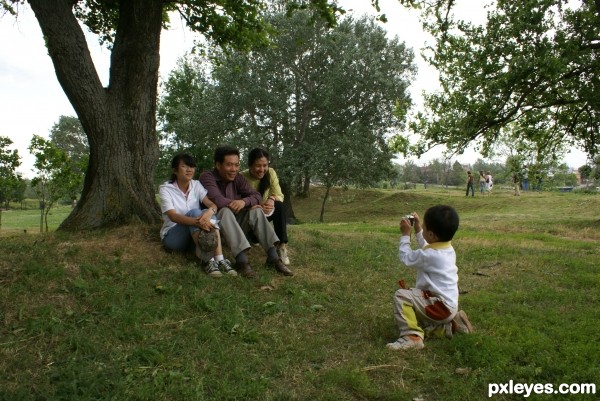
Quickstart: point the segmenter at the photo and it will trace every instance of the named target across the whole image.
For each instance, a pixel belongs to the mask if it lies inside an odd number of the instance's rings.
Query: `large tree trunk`
[[[153,177],[159,155],[155,120],[162,8],[162,0],[120,0],[119,20],[111,56],[110,81],[107,88],[103,88],[91,58],[83,32],[72,10],[73,0],[29,0],[46,40],[48,51],[54,65],[58,80],[74,108],[86,133],[90,148],[89,164],[80,201],[60,227],[67,230],[88,229],[126,224],[133,221],[155,223],[160,220],[160,213],[155,197]]]

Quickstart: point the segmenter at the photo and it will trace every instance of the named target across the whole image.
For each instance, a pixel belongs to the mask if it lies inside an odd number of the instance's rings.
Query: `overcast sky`
[[[36,174],[32,170],[34,159],[27,149],[34,134],[49,138],[49,131],[62,115],[76,116],[73,109],[57,81],[53,66],[45,48],[40,28],[31,10],[26,6],[22,6],[18,19],[6,14],[0,20],[0,53],[0,136],[9,137],[13,142],[13,148],[18,149],[22,164],[18,171],[30,178]],[[436,72],[419,57],[419,50],[427,42],[433,42],[422,30],[416,12],[402,7],[398,0],[380,0],[380,6],[389,21],[384,25],[391,37],[396,35],[414,49],[419,72],[416,80],[411,87],[411,95],[416,104],[420,104],[422,91],[432,91],[438,88]],[[173,19],[172,30],[162,32],[160,74],[164,79],[174,67],[178,59],[192,47],[195,36],[185,30],[181,22]],[[93,35],[89,35],[88,42],[98,73],[104,83],[108,82],[109,51],[100,47]],[[459,17],[481,23],[485,20],[485,11],[480,0],[458,1],[461,8],[457,10]],[[373,13],[370,0],[340,0],[342,7],[356,14]],[[587,162],[583,152],[575,152],[565,160],[571,167],[579,167]],[[478,155],[474,152],[467,152],[457,159],[463,163],[474,163]],[[441,149],[428,153],[419,160],[413,159],[419,164],[441,156]]]

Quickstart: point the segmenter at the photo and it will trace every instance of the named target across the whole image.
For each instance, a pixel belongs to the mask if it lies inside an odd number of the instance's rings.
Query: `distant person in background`
[[[269,167],[270,158],[269,154],[265,149],[259,148],[255,148],[249,152],[248,159],[248,169],[241,172],[241,175],[245,177],[253,188],[257,190],[262,196],[262,202],[259,206],[263,211],[268,220],[273,222],[273,226],[276,234],[280,241],[277,247],[278,255],[284,264],[289,265],[290,263],[287,246],[288,241],[287,230],[287,216],[283,201],[284,197],[279,182],[277,174],[273,168]]]
[[[172,173],[170,180],[162,184],[159,188],[159,194],[163,223],[160,234],[163,245],[169,251],[180,251],[195,250],[205,272],[211,276],[216,277],[221,276],[222,272],[231,275],[237,275],[230,263],[223,255],[219,233],[216,220],[217,207],[207,196],[207,191],[198,180],[193,179],[196,171],[196,164],[194,158],[188,154],[178,154],[171,161]],[[200,203],[206,206],[205,210],[200,210]]]
[[[514,188],[514,196],[520,196],[519,186],[520,188],[519,178],[517,172],[514,172],[512,176],[512,180]]]
[[[485,188],[488,195],[491,195],[493,187],[493,178],[490,171],[487,171],[485,177]]]
[[[471,172],[472,171],[467,171],[467,181],[466,196],[470,195],[469,194],[469,190],[470,190],[473,197],[474,197],[474,189],[473,176]]]
[[[541,191],[542,189],[543,180],[542,175],[541,173],[536,173],[535,178],[536,182],[535,187],[536,191]]]
[[[522,183],[522,187],[523,191],[529,191],[529,184],[528,175],[529,171],[527,167],[527,165],[524,165],[521,172]]]
[[[481,170],[480,169],[479,174],[480,193],[482,195],[486,194],[485,193],[486,183],[486,180],[485,175],[483,170]]]

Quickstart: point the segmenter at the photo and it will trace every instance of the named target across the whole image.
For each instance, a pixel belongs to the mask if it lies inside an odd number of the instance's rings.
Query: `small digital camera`
[[[415,219],[413,215],[406,215],[402,217],[404,218],[402,219],[405,219],[409,221],[411,226],[414,225]]]

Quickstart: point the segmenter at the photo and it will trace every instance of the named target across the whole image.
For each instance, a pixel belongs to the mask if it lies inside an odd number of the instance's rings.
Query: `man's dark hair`
[[[236,148],[228,145],[224,145],[216,148],[214,155],[214,163],[223,163],[226,156],[232,155],[236,155],[240,158],[240,154],[239,149]]]
[[[424,223],[427,229],[432,231],[438,237],[440,241],[451,241],[459,226],[459,215],[453,207],[445,205],[437,205],[426,210],[424,217]]]

